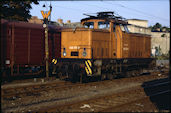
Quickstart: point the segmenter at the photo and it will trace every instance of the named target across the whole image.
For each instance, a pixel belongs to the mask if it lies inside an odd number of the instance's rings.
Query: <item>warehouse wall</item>
[[[152,32],[150,33],[152,37],[151,42],[151,47],[153,50],[156,46],[157,47],[159,48],[159,46],[161,50],[161,54],[167,54],[169,52],[170,48],[170,33],[158,32]],[[160,37],[164,34],[166,34],[165,37]]]

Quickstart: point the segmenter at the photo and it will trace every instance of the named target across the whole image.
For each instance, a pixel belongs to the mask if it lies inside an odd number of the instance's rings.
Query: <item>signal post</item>
[[[43,27],[45,28],[45,55],[46,69],[46,77],[48,80],[49,76],[49,62],[48,64],[49,54],[48,41],[48,18],[51,12],[51,11],[51,10],[47,12],[49,13],[44,13],[44,11],[41,11],[41,13],[44,19]]]

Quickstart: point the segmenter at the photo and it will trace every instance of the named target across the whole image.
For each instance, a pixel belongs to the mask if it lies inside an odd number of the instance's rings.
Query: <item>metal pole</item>
[[[49,57],[49,53],[48,49],[49,51],[48,44],[48,25],[46,20],[45,34],[45,54],[46,68],[46,77],[48,80],[49,76],[49,65],[48,61]]]
[[[49,54],[48,41],[48,18],[51,12],[50,10],[47,14],[43,14],[45,13],[42,11],[41,12],[44,19],[44,23],[43,26],[45,29],[45,55],[46,69],[46,77],[48,81],[49,77],[49,63],[48,62],[49,58]]]

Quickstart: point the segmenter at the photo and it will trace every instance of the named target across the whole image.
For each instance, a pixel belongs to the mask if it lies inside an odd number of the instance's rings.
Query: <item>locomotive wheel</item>
[[[72,82],[76,82],[79,81],[79,77],[77,73],[73,73],[72,76]]]
[[[74,75],[73,77],[74,74],[73,73],[69,73],[68,76],[69,81],[74,82]]]
[[[80,81],[79,79],[80,83],[83,83],[83,77],[81,73],[80,75]]]
[[[140,70],[137,70],[137,73],[136,73],[138,77],[141,73]]]
[[[139,70],[135,70],[134,72],[134,76],[139,76],[140,74]]]
[[[141,75],[143,74],[143,69],[139,69],[140,76]]]
[[[132,71],[132,76],[135,77],[139,75],[138,73],[140,73],[136,70]]]
[[[63,80],[63,77],[61,72],[59,72],[58,75],[59,79],[62,80]]]
[[[80,75],[80,81],[79,79],[80,83],[86,83],[88,79],[86,76],[87,75],[81,74]]]
[[[132,75],[133,74],[129,71],[127,71],[125,75],[127,76],[125,77],[131,77]]]

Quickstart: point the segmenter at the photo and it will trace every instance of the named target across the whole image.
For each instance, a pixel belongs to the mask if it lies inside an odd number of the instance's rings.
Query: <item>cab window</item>
[[[85,22],[84,25],[85,28],[92,28],[93,30],[94,26],[94,22]]]
[[[98,22],[98,28],[101,29],[109,29],[110,27],[110,23],[108,22]]]
[[[127,33],[129,33],[129,31],[127,25],[124,25],[124,28]]]
[[[114,22],[113,27],[113,32],[115,32],[116,28],[116,24]]]
[[[129,31],[127,27],[127,25],[120,24],[121,30],[127,32],[125,33],[129,33]]]

